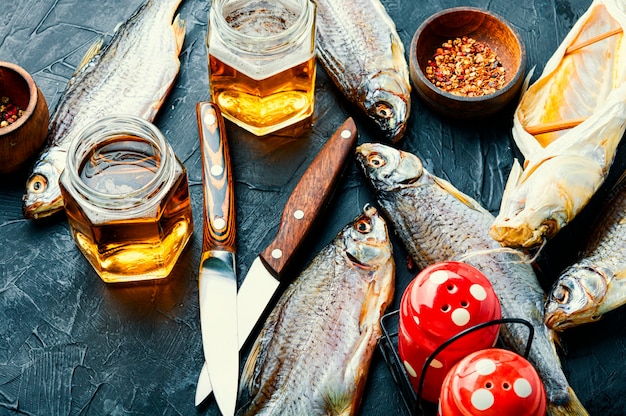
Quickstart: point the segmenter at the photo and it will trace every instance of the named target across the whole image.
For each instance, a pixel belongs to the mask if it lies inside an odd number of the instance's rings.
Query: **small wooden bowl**
[[[23,115],[10,125],[0,128],[0,174],[12,173],[22,168],[25,164],[43,145],[47,136],[49,121],[49,109],[44,96],[28,72],[16,64],[0,61],[0,96],[8,96],[12,103],[24,110]]]
[[[424,102],[434,110],[445,116],[456,119],[480,119],[496,113],[518,94],[523,83],[526,61],[525,47],[518,33],[502,18],[490,12],[481,9],[469,7],[459,7],[444,10],[431,16],[418,27],[412,40],[410,54],[410,74],[417,93]],[[505,70],[505,85],[495,92],[481,96],[475,97],[456,95],[445,91],[434,85],[427,77],[425,71],[429,60],[433,59],[433,54],[444,42],[464,36],[472,38],[489,46],[497,55]]]

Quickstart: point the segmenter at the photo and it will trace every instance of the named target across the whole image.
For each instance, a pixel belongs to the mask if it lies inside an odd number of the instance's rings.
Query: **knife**
[[[302,244],[312,227],[315,218],[319,216],[327,203],[346,164],[347,158],[352,155],[357,139],[357,128],[352,118],[348,118],[330,138],[307,169],[292,192],[285,206],[277,234],[273,241],[263,250],[253,262],[245,277],[237,296],[237,312],[239,349],[244,345],[259,319],[265,312],[285,276],[284,271],[288,269],[295,253]],[[201,372],[198,384],[198,389],[202,388],[202,400],[210,395],[212,389],[211,380],[207,373]]]
[[[202,253],[199,275],[199,293],[201,328],[205,361],[200,378],[208,377],[215,391],[215,399],[223,415],[234,415],[236,406],[239,370],[239,353],[237,307],[237,282],[235,268],[235,224],[234,193],[228,144],[225,132],[224,122],[219,109],[215,104],[208,102],[199,102],[196,107],[202,162],[202,176],[204,200],[204,218]],[[196,405],[202,400],[202,387],[199,379],[196,395]]]

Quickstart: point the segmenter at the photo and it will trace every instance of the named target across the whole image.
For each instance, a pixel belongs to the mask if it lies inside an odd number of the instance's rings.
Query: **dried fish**
[[[454,260],[463,261],[477,268],[486,275],[501,303],[503,318],[522,318],[532,324],[535,332],[528,360],[535,366],[544,384],[548,401],[549,415],[582,415],[587,413],[566,380],[553,341],[554,333],[543,324],[543,312],[544,294],[530,264],[520,261],[523,256],[519,251],[502,247],[487,234],[494,217],[476,201],[461,192],[448,182],[429,173],[415,155],[380,144],[366,143],[357,148],[357,158],[366,176],[373,187],[379,204],[418,267],[422,268],[438,262]],[[508,324],[501,327],[501,335],[506,344],[521,354],[525,350],[528,332],[524,325]]]
[[[408,66],[404,53],[404,46],[398,34],[394,23],[379,0],[314,0],[317,6],[317,24],[316,47],[319,61],[336,85],[351,102],[359,108],[378,125],[388,140],[396,142],[403,137],[410,112],[410,95],[411,89]]]
[[[595,222],[595,228],[578,260],[565,269],[556,280],[546,302],[545,311],[545,322],[549,327],[559,331],[597,320],[604,314],[626,304],[626,182],[622,182],[614,192]]]
[[[366,380],[372,355],[381,333],[380,318],[393,297],[395,272],[392,250],[385,222],[373,206],[367,205],[360,216],[342,230],[333,241],[320,251],[310,264],[286,290],[271,313],[254,345],[245,366],[241,389],[245,404],[237,414],[252,415],[274,414],[279,415],[350,415],[356,412]]]
[[[503,196],[500,211],[489,233],[503,245],[513,247],[534,247],[553,237],[578,214],[605,180],[626,127],[626,44],[623,40],[623,31],[626,26],[626,6],[622,0],[595,0],[574,26],[548,62],[541,76],[523,95],[514,115],[513,137],[525,159],[523,168],[516,159],[509,176]]]
[[[184,22],[178,14],[174,20],[174,14],[182,0],[147,0],[126,22],[119,27],[108,45],[102,50],[102,41],[97,42],[89,51],[68,84],[51,120],[47,143],[35,163],[26,184],[26,190],[23,200],[23,213],[26,218],[35,219],[49,216],[63,209],[63,202],[58,183],[59,177],[65,166],[68,149],[71,141],[86,125],[104,116],[116,114],[134,115],[152,122],[177,76],[180,66],[178,56],[182,48],[185,35]]]

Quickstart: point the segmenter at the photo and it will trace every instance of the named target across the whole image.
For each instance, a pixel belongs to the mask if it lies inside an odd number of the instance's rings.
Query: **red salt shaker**
[[[466,416],[470,415],[491,416],[544,416],[546,412],[546,397],[544,387],[534,367],[523,357],[511,351],[497,348],[491,348],[475,352],[463,358],[452,367],[444,380],[441,390],[438,412],[438,416]]]
[[[414,390],[418,392],[424,364],[433,352],[452,337],[476,325],[486,322],[501,319],[501,311],[499,301],[488,279],[477,269],[465,263],[459,262],[441,262],[423,269],[412,281],[404,292],[401,300],[399,321],[398,348],[399,355],[408,374]],[[424,381],[421,398],[434,403],[438,400],[443,381],[450,368],[460,359],[473,352],[494,346],[498,335],[499,325],[495,324],[466,334],[450,344],[434,357],[424,374]]]

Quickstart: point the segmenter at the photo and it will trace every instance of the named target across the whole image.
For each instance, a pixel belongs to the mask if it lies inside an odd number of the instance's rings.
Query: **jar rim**
[[[167,140],[156,126],[143,118],[129,115],[110,115],[94,121],[84,127],[73,139],[70,143],[65,169],[71,182],[83,196],[88,196],[93,204],[111,209],[115,208],[124,209],[136,206],[138,202],[145,202],[145,199],[156,192],[169,165],[168,148]],[[153,177],[141,187],[125,192],[111,194],[100,191],[86,184],[80,176],[79,169],[85,159],[93,148],[104,140],[123,135],[132,136],[151,143],[155,150],[155,156],[160,156],[160,161]],[[121,206],[96,202],[110,201],[116,204],[124,202]]]
[[[227,23],[222,11],[225,3],[231,0],[215,0],[211,6],[210,13],[216,17],[214,21],[223,33],[226,33],[228,37],[240,39],[242,44],[253,42],[257,49],[260,43],[266,45],[266,49],[262,51],[255,49],[258,52],[267,52],[285,46],[294,35],[296,33],[304,28],[308,27],[307,23],[310,17],[310,9],[316,5],[309,0],[295,0],[296,3],[303,6],[294,22],[284,30],[278,33],[265,36],[255,35],[251,35],[237,31],[231,25]]]

